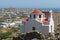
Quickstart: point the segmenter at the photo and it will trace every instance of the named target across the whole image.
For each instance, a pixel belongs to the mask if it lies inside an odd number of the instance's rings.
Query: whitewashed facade
[[[49,11],[48,15],[49,14],[47,17],[48,19],[50,21],[48,23],[44,23],[41,21],[45,18],[47,18],[45,16],[46,14],[42,12],[41,16],[40,14],[33,14],[34,13],[30,14],[30,19],[29,17],[27,22],[23,22],[24,25],[20,26],[20,33],[32,32],[30,31],[32,31],[32,27],[35,27],[37,31],[38,31],[44,34],[45,35],[49,34],[50,33],[54,33],[54,23],[52,15],[52,11]],[[40,15],[41,17],[38,16]],[[35,17],[33,16],[35,15]]]

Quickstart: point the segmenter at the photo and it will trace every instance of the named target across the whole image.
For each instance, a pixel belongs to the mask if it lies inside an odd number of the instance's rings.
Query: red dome
[[[36,14],[42,14],[42,11],[38,10],[35,10],[31,13]]]

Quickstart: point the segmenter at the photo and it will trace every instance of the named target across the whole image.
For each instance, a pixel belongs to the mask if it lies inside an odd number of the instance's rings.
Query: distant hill
[[[22,11],[20,10],[25,10],[25,11],[29,10],[30,11],[35,9],[46,10],[52,10],[56,12],[60,12],[60,8],[1,8],[0,7],[0,11],[3,11],[1,9],[10,10],[17,10],[15,11],[19,10]]]

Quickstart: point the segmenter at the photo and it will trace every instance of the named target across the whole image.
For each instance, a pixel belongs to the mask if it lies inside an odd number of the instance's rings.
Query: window
[[[39,18],[41,18],[41,15],[39,15]]]
[[[32,27],[32,30],[35,30],[35,27]]]
[[[36,15],[34,15],[34,18],[36,18]]]

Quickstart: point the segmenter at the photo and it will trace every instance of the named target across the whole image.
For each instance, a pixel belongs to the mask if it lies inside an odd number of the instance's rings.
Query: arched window
[[[41,18],[41,15],[39,15],[39,18]]]
[[[32,30],[35,30],[35,27],[32,27]]]
[[[36,15],[34,15],[34,18],[36,18]]]

